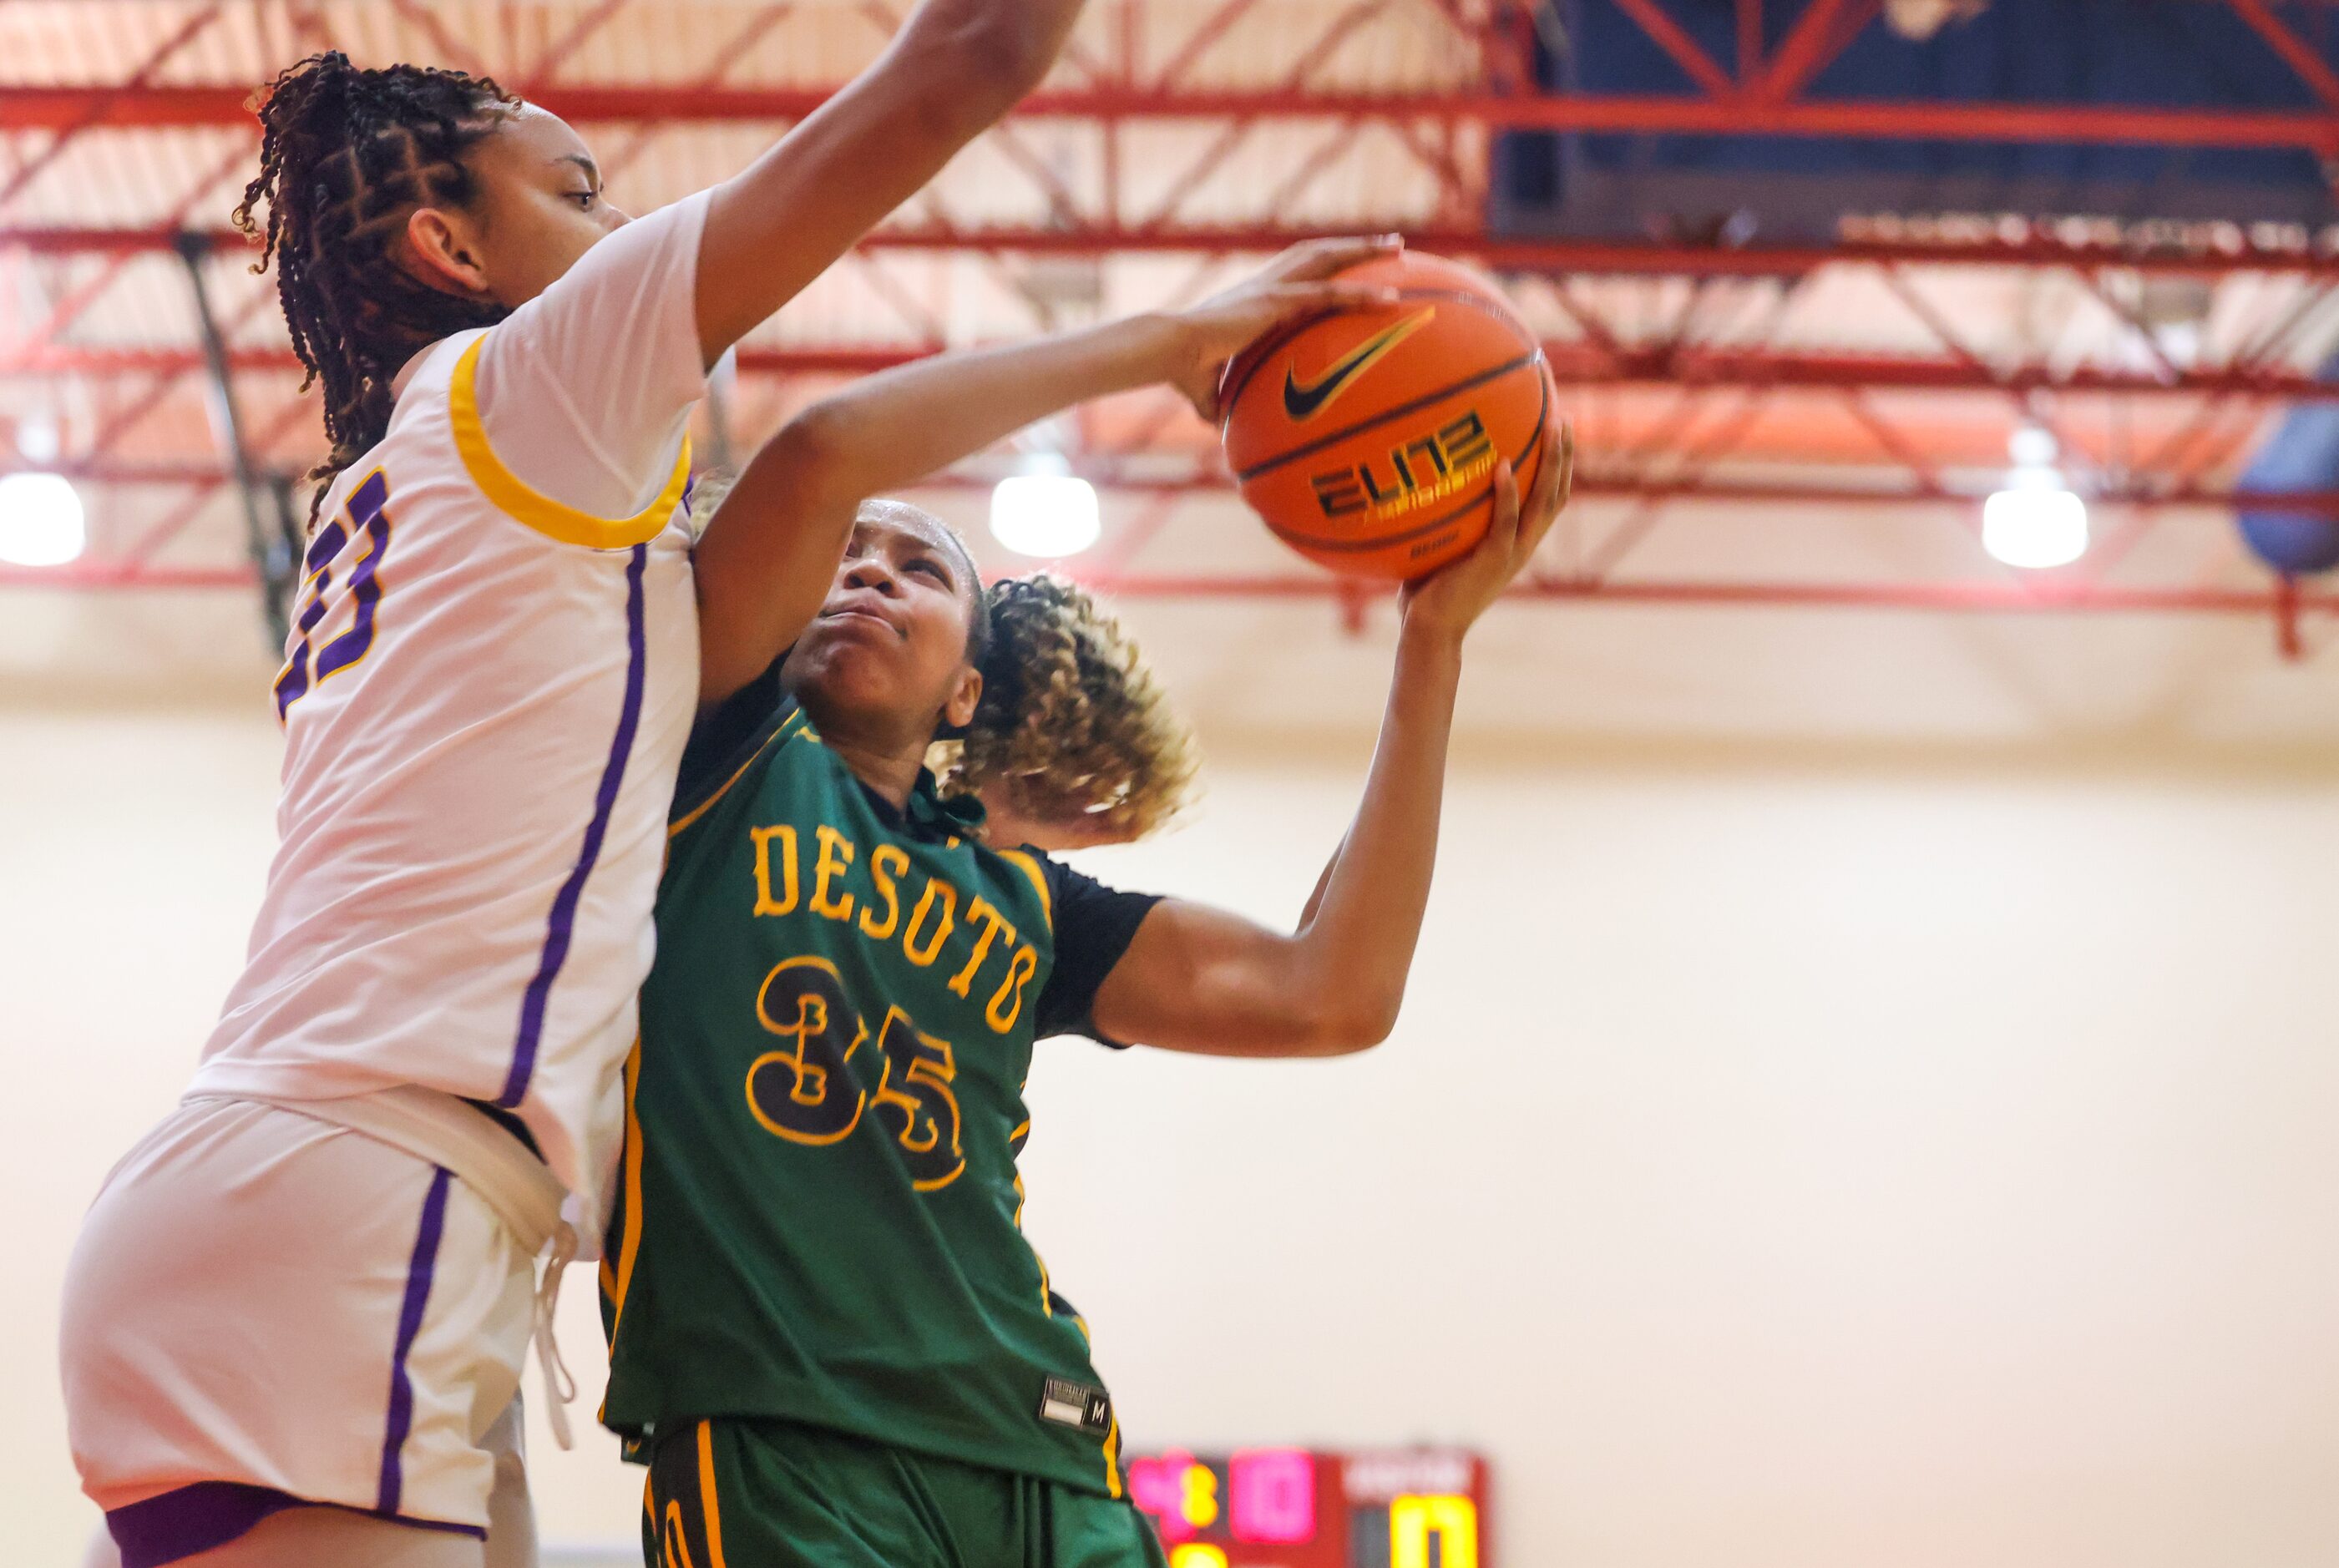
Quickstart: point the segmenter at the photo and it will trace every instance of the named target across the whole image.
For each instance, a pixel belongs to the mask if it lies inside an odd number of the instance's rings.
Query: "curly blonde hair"
[[[1086,820],[1113,839],[1137,839],[1161,828],[1189,803],[1199,768],[1197,747],[1127,631],[1081,587],[1049,575],[1002,580],[987,590],[990,634],[979,665],[985,682],[975,715],[962,736],[943,743],[939,771],[945,795],[981,794],[1028,819],[1063,823]]]
[[[1197,745],[1122,626],[1081,587],[1047,575],[1002,580],[985,590],[965,540],[941,518],[904,501],[879,498],[862,502],[863,517],[894,508],[929,522],[953,545],[980,595],[970,627],[968,656],[984,677],[977,712],[962,734],[937,739],[927,756],[946,797],[980,794],[1030,822],[1089,827],[1100,842],[1130,842],[1159,830],[1191,804],[1199,770]],[[737,479],[734,473],[712,469],[696,477],[687,497],[694,532],[702,532]]]

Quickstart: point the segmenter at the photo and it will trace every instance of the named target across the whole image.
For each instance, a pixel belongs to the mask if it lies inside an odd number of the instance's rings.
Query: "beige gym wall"
[[[2079,628],[1832,618],[1568,616],[1562,631],[1505,610],[1484,638],[1423,955],[1397,1037],[1357,1061],[1257,1066],[1045,1045],[1033,1079],[1030,1230],[1093,1325],[1133,1443],[1468,1441],[1495,1456],[1504,1560],[1518,1568],[2323,1568],[2339,1545],[2339,1071],[2328,981],[2339,902],[2339,754],[2287,721],[2226,747],[2184,742],[2143,718],[2107,736],[2006,696],[2016,665],[2087,693],[2058,652],[2143,635]],[[54,1381],[54,1293],[78,1213],[113,1159],[173,1100],[236,965],[270,850],[277,731],[256,700],[200,690],[167,702],[99,692],[0,708],[0,955],[10,1092],[0,1100],[0,1182],[15,1196],[8,1287],[0,1301],[0,1484],[12,1563],[67,1563],[94,1516],[74,1493]],[[1219,623],[1211,610],[1142,609],[1136,618],[1212,728],[1211,795],[1178,837],[1091,859],[1098,873],[1288,918],[1354,804],[1387,632],[1350,644],[1315,618]],[[547,1538],[629,1539],[639,1484],[598,1436],[561,1456],[533,1434]],[[2332,668],[2274,669],[2251,632],[2182,632],[2195,670],[2245,670],[2248,702],[2196,675],[2181,714],[2331,713]],[[563,1338],[592,1405],[598,1344],[587,1269],[566,1297]],[[1826,717],[1831,703],[1901,713],[1900,728]]]

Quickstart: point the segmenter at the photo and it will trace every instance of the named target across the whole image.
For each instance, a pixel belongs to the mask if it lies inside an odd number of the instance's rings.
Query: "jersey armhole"
[[[493,452],[477,406],[476,367],[487,336],[484,332],[463,350],[449,382],[449,407],[453,440],[468,475],[492,504],[510,517],[558,542],[599,550],[625,549],[648,542],[664,530],[680,503],[690,476],[691,445],[686,435],[668,482],[645,509],[627,518],[602,518],[541,494],[510,471]]]
[[[686,808],[679,799],[666,833],[669,843],[700,820],[720,802],[730,790],[780,744],[805,727],[807,722],[802,709],[791,705],[785,713],[740,760],[705,797]]]
[[[999,857],[1018,867],[1030,880],[1035,888],[1051,934],[1053,930],[1052,895],[1046,877],[1041,866],[1028,852],[1020,849],[997,851]]]

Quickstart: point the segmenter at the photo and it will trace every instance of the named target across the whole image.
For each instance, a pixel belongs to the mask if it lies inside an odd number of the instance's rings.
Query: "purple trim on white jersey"
[[[106,1523],[125,1568],[160,1568],[238,1540],[268,1517],[294,1506],[321,1506],[387,1520],[413,1528],[465,1534],[484,1540],[487,1532],[479,1526],[409,1518],[303,1499],[274,1488],[244,1483],[209,1481],[187,1485],[107,1513]]]
[[[402,1498],[402,1447],[412,1427],[413,1389],[406,1361],[419,1328],[431,1287],[437,1253],[443,1232],[450,1171],[438,1167],[425,1199],[406,1284],[394,1348],[376,1512],[394,1516]]]
[[[623,781],[638,725],[646,681],[646,638],[643,582],[647,546],[632,546],[627,577],[629,665],[621,713],[577,862],[555,897],[538,970],[525,991],[512,1062],[504,1089],[494,1103],[507,1109],[516,1109],[524,1101],[537,1059],[550,990],[564,965],[572,940],[575,912],[585,883],[596,865]]]

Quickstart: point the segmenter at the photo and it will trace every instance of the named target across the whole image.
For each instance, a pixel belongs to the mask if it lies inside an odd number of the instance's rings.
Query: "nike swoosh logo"
[[[1432,305],[1379,332],[1334,363],[1308,384],[1301,384],[1293,370],[1288,368],[1283,394],[1285,411],[1296,422],[1305,422],[1322,411],[1338,394],[1399,343],[1428,322],[1436,312]]]

